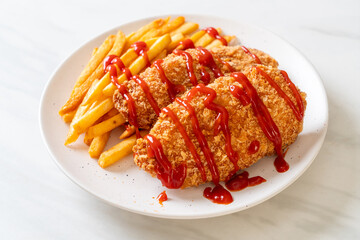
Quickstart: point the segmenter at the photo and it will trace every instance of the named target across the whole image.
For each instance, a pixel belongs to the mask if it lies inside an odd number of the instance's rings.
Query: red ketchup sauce
[[[176,98],[176,102],[183,106],[188,112],[191,119],[193,131],[199,143],[201,149],[204,154],[206,160],[210,171],[212,176],[212,181],[216,184],[220,183],[219,182],[219,175],[213,155],[208,145],[208,143],[206,139],[201,130],[196,113],[194,109],[191,105],[187,99]]]
[[[115,59],[119,59],[121,61],[117,56],[111,55],[104,60],[104,64],[105,72],[109,72],[111,80],[111,81],[117,88],[119,92],[127,102],[128,107],[129,111],[129,123],[135,127],[136,129],[136,134],[137,138],[141,137],[138,127],[137,117],[134,99],[132,97],[128,92],[126,86],[122,84],[119,84],[118,79],[117,67],[116,66],[113,62]],[[116,62],[119,63],[119,61]]]
[[[258,95],[256,90],[244,74],[240,72],[232,73],[231,76],[242,85],[251,105],[255,115],[262,130],[266,136],[274,145],[275,151],[277,152],[278,156],[275,161],[274,164],[278,172],[284,172],[288,170],[290,165],[285,161],[282,149],[282,140],[280,132],[277,126],[273,120],[268,110]],[[234,97],[238,98],[240,100],[243,96],[237,94],[241,91],[239,86],[231,85],[230,90]]]
[[[298,120],[302,120],[304,116],[304,107],[302,99],[300,94],[294,83],[292,82],[288,76],[288,75],[284,70],[280,70],[281,73],[285,80],[288,84],[290,88],[294,95],[297,102],[298,108]]]
[[[193,85],[194,86],[196,86],[198,83],[196,76],[194,72],[193,65],[193,59],[190,53],[186,52],[182,50],[174,50],[173,53],[177,55],[184,56],[186,61],[186,66],[188,74],[190,81]]]
[[[163,204],[163,202],[168,200],[167,193],[166,195],[166,191],[161,192],[158,196],[157,199],[162,206]]]
[[[255,141],[252,141],[248,149],[249,154],[253,154],[257,152],[259,150],[260,146],[260,142],[257,140],[253,140]]]
[[[216,56],[215,56],[217,60],[227,67],[230,72],[235,72],[236,71],[228,62],[221,59],[220,57]]]
[[[166,107],[162,109],[162,113],[163,113],[170,117],[175,124],[177,128],[181,134],[184,140],[186,145],[190,151],[192,155],[195,160],[197,167],[199,169],[203,181],[206,181],[206,176],[204,168],[199,156],[196,150],[196,148],[192,142],[186,131],[184,127],[181,123],[177,116],[170,108]]]
[[[137,75],[135,76],[132,77],[132,78],[142,89],[145,94],[146,97],[148,101],[154,110],[158,117],[161,111],[157,103],[153,97],[150,91],[149,87],[145,81]]]
[[[261,64],[261,60],[254,54],[249,51],[245,46],[242,46],[242,48],[244,51],[246,53],[252,57],[255,61],[257,64]]]
[[[147,67],[150,66],[150,63],[147,52],[148,50],[146,43],[141,41],[140,41],[133,43],[131,46],[137,54],[138,55],[143,57],[146,62],[146,65]]]
[[[230,192],[228,191],[220,185],[216,185],[212,190],[211,187],[206,187],[203,193],[203,196],[208,199],[215,203],[220,204],[229,204],[233,202],[233,198]]]
[[[201,65],[200,67],[201,79],[205,85],[209,84],[209,83],[211,79],[211,78],[210,74],[206,71],[205,67]]]
[[[125,85],[118,83],[118,77],[117,68],[125,74],[128,80],[132,77],[132,73],[129,69],[125,67],[124,63],[122,62],[120,58],[114,55],[111,55],[104,59],[104,66],[105,72],[109,72],[111,81],[118,89],[120,93],[127,102],[129,114],[128,115],[129,119],[129,123],[136,128],[136,134],[137,138],[141,137],[138,127],[137,116],[135,102],[131,95],[129,93]],[[131,46],[138,55],[143,57],[148,65],[150,65],[149,59],[147,53],[147,46],[145,42],[135,42]],[[146,94],[144,88],[148,90],[148,87],[144,81],[140,80],[136,80],[139,78],[135,78],[136,82],[141,86]]]
[[[234,166],[233,174],[234,173],[239,169],[237,162],[238,162],[238,154],[232,149],[231,142],[231,135],[230,130],[228,125],[229,115],[225,107],[222,106],[213,102],[216,97],[216,91],[212,89],[207,87],[203,84],[198,84],[198,85],[189,91],[186,98],[189,102],[198,92],[202,93],[206,95],[206,97],[204,101],[205,107],[218,113],[217,118],[218,119],[219,119],[220,124],[220,128],[223,133],[225,137],[225,149],[229,158],[232,162]]]
[[[197,47],[198,53],[199,62],[202,66],[206,66],[211,69],[211,70],[214,74],[216,78],[217,78],[224,75],[216,64],[210,51],[202,47]]]
[[[181,45],[183,46],[183,50],[185,50],[191,48],[195,48],[195,46],[192,40],[190,39],[186,39],[182,41],[179,43],[179,47]]]
[[[238,174],[234,176],[228,181],[225,184],[228,190],[233,191],[239,191],[244,189],[247,187],[255,186],[267,181],[265,179],[259,176],[254,176],[256,177],[249,178],[249,175],[247,171],[245,171],[240,174]]]
[[[299,111],[294,104],[290,99],[279,86],[270,76],[261,69],[259,67],[255,66],[255,68],[257,71],[257,72],[261,74],[277,92],[285,101],[287,103],[294,113],[294,114],[299,121],[301,121],[303,117],[304,112],[303,111],[303,107],[301,97],[295,86],[294,84],[294,86],[297,94],[295,94],[297,101],[301,101],[301,103],[299,106]],[[292,83],[289,78],[284,77],[284,78],[286,81],[290,81],[290,83]],[[291,87],[292,92],[294,92],[294,91]],[[285,74],[281,72],[283,76]],[[286,74],[285,76],[287,76],[287,74],[285,73]]]
[[[227,46],[228,44],[226,40],[226,39],[221,36],[220,35],[216,29],[212,27],[209,27],[202,30],[206,31],[211,37],[212,37],[217,39],[222,42],[223,45]]]
[[[172,102],[175,100],[177,94],[178,94],[185,91],[186,90],[184,86],[182,85],[176,85],[171,82],[166,76],[164,71],[161,65],[163,62],[163,60],[161,59],[157,59],[153,64],[156,69],[157,69],[161,80],[167,87],[167,91],[170,98]]]
[[[104,68],[105,72],[107,72],[106,70],[109,65],[115,64],[124,75],[129,79],[132,77],[132,74],[129,68],[125,67],[124,63],[122,61],[118,56],[114,55],[108,55],[104,60]]]
[[[173,168],[171,164],[165,155],[162,146],[160,142],[157,138],[150,134],[149,134],[144,137],[147,141],[148,145],[148,155],[150,158],[155,157],[156,163],[157,163],[155,169],[158,178],[162,183],[166,187],[170,189],[176,189],[181,187],[186,177],[186,171],[187,167],[186,164],[182,164],[177,166],[178,167]]]

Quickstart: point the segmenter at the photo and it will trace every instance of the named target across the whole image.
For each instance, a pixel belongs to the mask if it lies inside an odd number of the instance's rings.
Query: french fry
[[[195,46],[198,47],[196,46],[201,46],[205,47],[214,40],[214,38],[208,34],[203,35],[200,39],[199,39],[195,42],[194,43]],[[216,29],[220,35],[221,32],[221,29],[219,28]]]
[[[207,49],[212,49],[219,46],[223,45],[223,43],[219,40],[217,39],[215,40],[206,46]],[[227,42],[228,43],[229,43],[236,37],[234,36],[223,36],[224,38]]]
[[[165,24],[167,24],[171,18],[171,16],[166,17],[164,20],[163,18],[164,22],[163,20],[163,25],[162,26]]]
[[[76,88],[74,88],[72,97],[68,101],[60,111],[60,115],[61,115],[71,110],[76,108],[81,102],[86,94],[92,83],[95,79],[100,78],[104,75],[103,67],[101,63],[104,59],[100,59],[100,63],[97,67],[95,71],[79,86]],[[113,43],[112,49],[107,53],[110,55],[114,54],[115,55],[120,55],[124,46],[125,42],[125,35],[120,31],[118,31],[117,36],[116,34],[114,45]],[[95,51],[98,53],[100,50]]]
[[[193,34],[190,38],[194,44],[196,42],[206,34],[206,32],[202,30],[200,31],[199,31]],[[178,45],[176,48],[177,49],[181,49],[179,50],[183,49],[183,46],[182,45]]]
[[[182,16],[180,16],[176,18],[175,19],[168,23],[163,25],[159,30],[160,30],[160,35],[165,35],[163,34],[169,33],[173,31],[179,27],[185,22],[185,18]]]
[[[170,35],[166,34],[158,39],[149,49],[147,53],[148,57],[150,61],[158,55],[165,49],[166,49],[169,44],[171,41]],[[146,67],[146,60],[141,56],[140,55],[129,67],[130,70],[133,75],[138,74],[142,69]],[[106,96],[112,96],[116,88],[112,83],[110,83],[104,88],[103,93]],[[118,78],[118,82],[121,83],[125,80],[126,80],[126,76],[123,74]]]
[[[176,34],[172,36],[171,37],[171,42],[167,48],[168,51],[170,52],[177,47],[180,42],[181,41],[185,39],[185,36],[181,33],[177,33],[179,34]]]
[[[159,29],[152,29],[150,30],[139,39],[139,41],[145,41],[145,40],[153,38],[158,36],[162,33],[161,32]]]
[[[162,52],[151,61],[151,64],[155,62],[156,60],[165,58],[167,55],[167,51],[165,48]]]
[[[93,138],[101,135],[112,130],[121,125],[125,123],[126,121],[122,115],[120,113],[108,119],[90,127],[87,132],[89,138]]]
[[[86,131],[84,138],[84,143],[89,146],[90,146],[94,138],[89,137],[89,136]]]
[[[109,55],[115,55],[119,56],[123,50],[125,43],[126,39],[124,34],[120,31],[118,31],[116,38],[116,40],[112,49],[110,50]],[[84,89],[88,88],[88,84],[92,83],[94,79],[99,79],[103,77],[104,75],[103,63],[102,65],[101,63],[98,67],[89,78],[87,81],[89,82],[86,86],[84,83]],[[88,104],[89,100],[91,99],[92,95],[90,95],[87,102],[86,100],[84,104]],[[93,93],[96,92],[96,88]]]
[[[201,37],[202,37],[207,33],[203,30],[199,31],[193,34],[190,38],[194,43],[198,41]]]
[[[79,119],[82,115],[83,116],[90,107],[90,105],[88,105],[80,104],[70,125],[66,140],[65,141],[65,145],[67,145],[76,141],[78,138],[80,134],[75,130],[74,125]],[[90,95],[98,81],[100,80],[96,79],[91,86],[84,99],[85,100],[87,99],[88,95]]]
[[[130,45],[137,41],[145,34],[150,30],[155,28],[156,29],[160,27],[165,23],[164,19],[157,19],[152,22],[140,28],[140,29],[133,33],[127,36],[127,42],[125,48],[126,49],[127,49],[131,46]]]
[[[89,95],[89,96],[85,102],[85,104],[89,104],[91,102],[95,101],[96,98],[99,98],[102,94],[103,89],[109,84],[111,83],[110,77],[109,73],[106,73],[98,83],[95,87],[95,88],[91,95]],[[138,54],[135,52],[133,48],[129,48],[120,58],[123,63],[127,68],[137,57],[138,59]],[[159,38],[153,38],[146,41],[145,42],[148,46],[152,46],[158,39]],[[124,81],[126,79],[126,75],[125,77]]]
[[[112,108],[112,109],[96,122],[94,125],[96,125],[102,122],[107,120],[112,117],[118,114],[119,113],[117,109],[116,108]],[[84,139],[84,143],[89,146],[92,142],[95,136],[89,135],[89,128],[88,131],[86,131]]]
[[[182,33],[183,35],[187,35],[195,31],[199,28],[199,25],[197,23],[187,22],[186,22],[178,28],[174,30],[170,33],[171,36],[175,35],[179,33]]]
[[[112,132],[107,132],[102,135],[95,137],[92,141],[88,151],[91,158],[99,158],[105,147],[110,136],[110,133]]]
[[[62,116],[65,123],[70,123],[74,117],[76,113],[77,109],[74,110],[70,112],[66,113]]]
[[[88,79],[103,60],[110,50],[114,44],[116,36],[110,35],[103,43],[92,57],[84,69],[81,73],[77,81],[76,82],[70,97],[61,109],[60,108],[59,114],[62,115],[75,109],[81,102],[86,92],[84,94],[84,89],[80,88],[87,79]]]
[[[105,116],[104,120],[106,120],[118,114],[119,112],[116,108],[112,108]]]
[[[125,45],[126,40],[126,36],[125,35],[122,31],[118,31],[117,36],[116,34],[116,39],[114,44],[108,55],[117,55],[117,56],[121,55],[122,52]]]
[[[108,167],[109,166],[118,161],[132,152],[132,147],[135,145],[136,141],[136,136],[134,135],[122,141],[108,150],[102,153],[99,158],[98,163],[102,168]],[[146,134],[148,132],[144,131],[139,132],[142,136]]]
[[[94,48],[92,53],[91,56],[94,56],[96,53],[98,49],[97,47],[95,48]]]
[[[72,122],[70,125],[66,140],[65,141],[65,145],[69,145],[71,143],[75,142],[78,138],[80,134],[75,130],[73,126],[74,120],[78,119],[79,118],[86,112],[89,107],[90,106],[87,105],[83,106],[79,106],[78,110],[77,110]]]
[[[131,136],[135,133],[136,129],[134,126],[130,125],[125,129],[125,130],[119,137],[119,139],[123,139],[127,138]]]
[[[75,130],[79,133],[83,133],[91,126],[101,117],[111,110],[114,106],[114,104],[111,98],[107,98],[100,103],[92,109],[88,111],[75,122],[73,126]]]

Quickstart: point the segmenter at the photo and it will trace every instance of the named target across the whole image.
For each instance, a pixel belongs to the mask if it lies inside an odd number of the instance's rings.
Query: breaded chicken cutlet
[[[164,59],[158,61],[138,76],[137,80],[132,79],[124,82],[123,84],[134,101],[134,107],[136,111],[137,124],[139,128],[148,129],[152,127],[156,120],[161,109],[171,103],[175,98],[199,83],[203,83],[207,84],[213,82],[215,78],[234,71],[245,71],[254,64],[260,63],[266,66],[277,67],[279,63],[267,54],[257,49],[249,49],[239,46],[230,47],[226,46],[222,46],[212,50],[211,53],[205,49],[200,48],[196,49],[189,49],[185,51],[180,51],[170,54]],[[113,98],[115,104],[115,108],[121,113],[125,119],[129,120],[129,109],[128,102],[123,95],[116,91]],[[149,94],[145,93],[144,88],[148,88]],[[148,98],[153,98],[152,105]]]
[[[286,73],[275,68],[258,65],[243,73],[234,73],[230,75],[218,78],[212,83],[207,86],[200,84],[162,110],[159,118],[147,137],[139,138],[133,149],[135,163],[153,176],[157,176],[162,181],[163,185],[169,188],[184,188],[212,181],[216,183],[227,180],[238,170],[247,168],[263,157],[276,153],[283,158],[283,150],[295,141],[303,126],[303,116],[306,105],[306,94],[298,90],[287,77]]]

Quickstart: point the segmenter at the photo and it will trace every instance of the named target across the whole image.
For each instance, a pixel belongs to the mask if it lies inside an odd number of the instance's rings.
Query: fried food
[[[204,87],[216,92],[213,104],[225,107],[228,113],[228,127],[230,134],[226,135],[224,130],[219,130],[219,112],[209,109],[206,104],[208,95],[202,92],[198,92],[188,101],[196,114],[201,131],[207,142],[218,172],[219,181],[225,181],[233,174],[235,170],[247,168],[263,157],[281,151],[294,142],[301,131],[303,126],[303,120],[297,109],[303,112],[306,107],[305,93],[299,91],[295,86],[291,86],[281,71],[275,68],[258,65],[255,67],[249,68],[244,73],[254,90],[250,90],[231,75],[218,78],[212,83]],[[161,144],[163,153],[170,163],[170,168],[180,170],[174,174],[179,174],[185,169],[180,167],[186,165],[186,177],[179,187],[184,188],[197,185],[214,180],[214,174],[195,133],[190,113],[177,99],[163,111],[148,135],[156,138]],[[153,176],[159,176],[158,168],[160,164],[150,145],[147,137],[138,139],[133,149],[135,162],[139,167],[148,172]],[[250,94],[256,94],[269,114],[277,128],[282,140],[281,149],[276,149],[274,143],[267,134],[274,134],[265,132],[260,123],[261,117],[258,110],[253,104],[260,104],[249,98]],[[237,165],[231,160],[234,156],[229,155],[229,146],[225,145],[229,141],[231,142],[230,147],[238,157]],[[181,132],[181,127],[185,130],[191,143],[185,142],[184,136]],[[253,141],[258,141],[258,147],[255,152],[250,149]],[[194,156],[198,157],[206,176],[202,176],[199,165]],[[177,116],[178,123],[166,112],[172,112]],[[239,88],[239,99],[232,92],[235,88]],[[184,99],[190,94],[191,90],[180,97]],[[257,52],[258,56],[265,62],[264,55]],[[196,152],[191,152],[190,144],[192,143]],[[273,83],[269,82],[265,75],[271,78]],[[287,97],[278,94],[282,91]],[[276,66],[276,62],[272,60],[272,65]],[[294,94],[297,89],[298,95]],[[292,103],[287,102],[286,98]]]
[[[95,79],[99,79],[103,76],[104,72],[102,68],[102,63],[106,55],[120,55],[124,47],[125,43],[125,35],[120,31],[115,35],[110,35],[100,47],[95,51],[91,58],[89,62],[80,75],[75,85],[70,97],[61,109],[58,114],[63,115],[76,109],[81,103],[84,97]]]
[[[136,141],[136,136],[134,135],[130,137],[125,139],[108,150],[101,153],[101,154],[98,160],[98,163],[100,167],[104,168],[109,166],[126,156],[130,154],[132,152],[132,148],[134,145]],[[144,131],[141,131],[140,133],[142,137],[148,133]],[[93,139],[96,140],[96,138]]]
[[[232,72],[224,62],[228,63],[235,71],[244,71],[258,62],[250,54],[246,53],[242,47],[238,46],[231,47],[221,46],[212,50],[213,58],[216,64],[220,69],[222,73],[227,73]],[[157,119],[157,115],[147,99],[146,95],[139,84],[131,80],[123,83],[134,100],[135,104],[138,124],[140,128],[149,129]],[[172,84],[177,85],[181,85],[185,87],[177,96],[194,86],[189,77],[187,66],[187,62],[184,57],[173,53],[166,57],[161,65],[165,75]],[[154,66],[147,68],[139,77],[147,84],[151,93],[159,108],[161,109],[172,102],[168,93],[168,86],[164,84],[158,69]],[[199,62],[198,49],[189,49],[185,51],[191,55],[193,62],[194,74],[201,84],[203,70],[203,66]],[[128,107],[127,102],[120,93],[116,90],[114,97],[115,108],[122,114],[124,118],[128,120]],[[259,50],[254,49],[250,49],[251,53],[256,55],[260,60],[262,64],[266,66],[277,67],[279,63],[267,54]],[[216,78],[215,73],[208,67],[204,67],[205,71],[209,73],[211,82]]]

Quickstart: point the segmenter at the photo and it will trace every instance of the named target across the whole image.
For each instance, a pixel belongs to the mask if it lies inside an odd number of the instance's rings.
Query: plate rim
[[[328,128],[329,115],[328,98],[325,89],[323,80],[313,64],[301,51],[289,42],[279,35],[265,28],[241,20],[205,14],[171,14],[167,15],[158,15],[151,17],[140,18],[138,19],[124,22],[99,34],[84,42],[69,55],[59,63],[48,79],[45,85],[41,95],[39,107],[39,121],[41,136],[45,144],[47,150],[58,168],[73,182],[81,188],[94,196],[110,205],[130,212],[153,217],[168,219],[200,219],[221,216],[242,211],[248,209],[266,201],[283,191],[297,180],[310,166],[320,151],[324,142]],[[51,149],[48,138],[46,135],[43,122],[45,105],[44,100],[51,84],[53,80],[65,63],[91,42],[98,38],[102,35],[109,34],[119,29],[125,25],[132,24],[143,21],[150,21],[159,18],[180,16],[184,16],[186,18],[196,18],[200,17],[208,19],[211,18],[215,21],[218,20],[232,22],[245,25],[258,30],[263,31],[274,36],[279,39],[285,44],[294,49],[299,55],[310,66],[313,73],[319,83],[324,97],[324,101],[326,109],[324,109],[326,114],[321,137],[320,135],[318,141],[319,147],[314,154],[312,158],[302,170],[297,175],[292,177],[288,182],[276,191],[257,201],[251,203],[244,207],[240,207],[233,209],[224,210],[214,213],[209,214],[179,215],[167,215],[160,212],[148,212],[142,211],[125,206],[117,204],[96,193],[80,182],[75,179],[69,172],[64,169]]]

